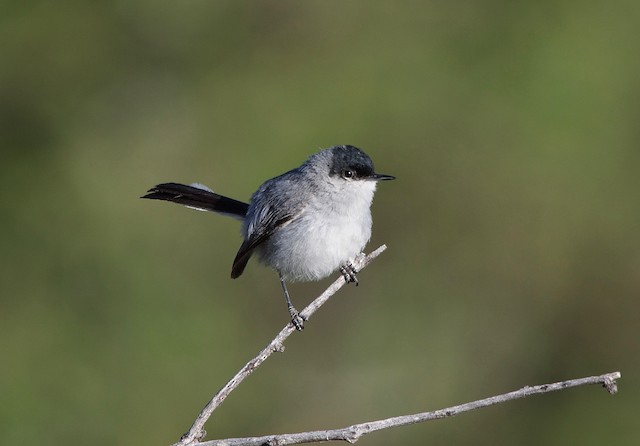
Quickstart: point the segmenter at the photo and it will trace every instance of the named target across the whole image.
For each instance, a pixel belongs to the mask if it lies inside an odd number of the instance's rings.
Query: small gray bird
[[[347,282],[358,282],[352,262],[370,239],[372,223],[370,208],[378,180],[394,180],[394,176],[375,173],[372,161],[368,155],[354,146],[343,145],[329,148],[312,155],[299,167],[264,182],[252,196],[249,204],[219,195],[201,184],[186,185],[174,183],[163,183],[152,188],[142,198],[170,201],[198,210],[216,212],[242,220],[244,239],[233,262],[231,277],[236,278],[242,274],[250,258],[255,252],[263,263],[275,269],[278,273],[292,322],[296,329],[303,330],[303,320],[292,304],[285,281],[310,281],[322,279],[339,269]]]

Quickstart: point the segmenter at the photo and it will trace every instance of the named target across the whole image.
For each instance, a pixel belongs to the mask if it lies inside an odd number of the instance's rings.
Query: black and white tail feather
[[[220,195],[214,192],[210,188],[198,183],[194,183],[187,185],[176,183],[163,183],[155,186],[148,191],[142,198],[168,201],[184,205],[189,208],[201,211],[211,211],[232,217],[244,221],[249,207],[249,204]]]

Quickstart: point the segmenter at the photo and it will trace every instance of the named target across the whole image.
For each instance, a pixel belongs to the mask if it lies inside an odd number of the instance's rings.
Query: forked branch
[[[190,428],[174,446],[257,446],[261,445],[278,446],[342,440],[353,444],[363,435],[380,430],[450,417],[473,410],[537,394],[546,393],[589,384],[601,384],[611,395],[617,392],[616,380],[621,377],[620,372],[613,372],[601,375],[575,379],[549,384],[525,387],[515,391],[439,410],[395,417],[351,425],[345,428],[288,434],[273,435],[258,437],[236,438],[201,442],[205,435],[204,425],[215,410],[238,385],[264,362],[272,353],[284,351],[284,342],[295,330],[293,324],[289,322],[269,344],[252,359],[207,403]],[[341,277],[333,283],[317,298],[306,307],[300,314],[305,320],[310,318],[327,300],[345,284],[345,280]],[[361,270],[386,249],[385,244],[371,253],[355,259],[354,266],[357,270]]]

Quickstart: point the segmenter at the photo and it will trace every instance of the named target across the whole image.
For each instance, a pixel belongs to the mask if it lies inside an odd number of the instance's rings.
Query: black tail
[[[164,183],[155,186],[148,191],[142,198],[169,201],[184,205],[191,208],[206,211],[212,211],[228,215],[233,217],[242,219],[246,216],[249,204],[219,195],[202,187],[191,186],[175,183]]]

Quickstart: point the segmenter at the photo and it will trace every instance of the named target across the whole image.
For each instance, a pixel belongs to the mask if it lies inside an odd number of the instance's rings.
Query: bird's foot
[[[357,277],[358,272],[351,262],[348,262],[340,267],[340,271],[344,278],[346,283],[355,283],[356,287],[359,283]]]
[[[304,329],[304,322],[305,320],[293,306],[291,306],[290,308],[289,306],[289,311],[291,318],[291,322],[296,329],[296,330],[301,331]]]

